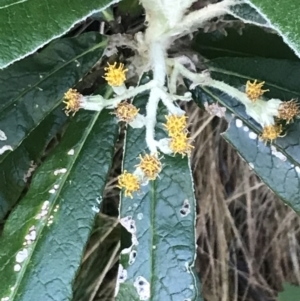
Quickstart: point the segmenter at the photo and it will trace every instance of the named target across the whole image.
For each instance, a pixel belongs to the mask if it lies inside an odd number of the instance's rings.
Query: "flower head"
[[[190,140],[187,136],[187,134],[182,132],[183,133],[178,133],[178,135],[172,137],[171,141],[170,142],[170,148],[175,154],[178,153],[182,155],[183,157],[187,154],[189,155],[194,147],[189,143],[190,141]]]
[[[246,86],[246,93],[249,99],[253,102],[254,102],[261,96],[266,92],[270,90],[266,89],[268,90],[262,90],[262,88],[265,82],[257,83],[257,80],[256,80],[252,83],[249,81],[247,81]]]
[[[67,104],[66,105],[65,110],[66,115],[69,116],[70,112],[73,112],[73,117],[80,108],[81,101],[82,99],[82,95],[75,89],[69,89],[64,95],[64,99],[63,103]]]
[[[117,117],[120,121],[124,121],[128,123],[133,121],[137,115],[139,111],[135,106],[127,102],[123,102],[118,104],[116,109],[115,112],[115,113]]]
[[[114,87],[121,86],[124,82],[126,79],[125,73],[129,70],[127,69],[122,69],[124,68],[124,64],[120,63],[119,67],[118,68],[116,67],[117,63],[116,62],[112,65],[111,66],[108,62],[108,67],[103,68],[106,72],[104,76],[104,78],[108,83],[109,85]]]
[[[280,119],[286,120],[287,122],[288,123],[294,119],[294,117],[300,114],[299,105],[294,99],[291,100],[286,102],[282,102],[279,107],[278,114],[277,118],[278,117]]]
[[[177,136],[175,135],[180,134],[184,132],[186,128],[187,124],[186,120],[188,116],[184,115],[180,116],[176,115],[168,115],[170,116],[165,116],[165,117],[167,120],[166,124],[164,125],[166,128],[170,137]]]
[[[139,190],[140,188],[140,183],[137,176],[133,175],[134,174],[128,173],[125,169],[123,173],[118,178],[118,183],[117,187],[121,188],[120,189],[124,188],[125,190],[125,196],[129,196],[132,198],[133,198],[132,193]]]
[[[143,158],[141,155],[139,156],[141,161],[137,166],[138,167],[142,170],[146,177],[151,180],[155,180],[157,176],[161,170],[161,163],[158,158],[154,155],[152,155],[146,154]]]
[[[264,127],[262,133],[260,137],[262,140],[266,142],[271,141],[271,142],[280,136],[282,132],[282,125],[278,124],[274,124],[276,125],[269,125]]]
[[[280,105],[281,107],[282,101],[278,99],[271,99],[267,101],[261,100],[263,99],[258,99],[256,102],[245,105],[246,107],[246,113],[255,120],[263,127],[267,125],[273,125],[275,122],[274,117],[278,116],[279,110]]]

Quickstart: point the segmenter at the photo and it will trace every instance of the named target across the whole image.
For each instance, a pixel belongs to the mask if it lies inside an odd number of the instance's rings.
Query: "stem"
[[[166,73],[165,56],[165,49],[161,44],[154,42],[150,47],[150,60],[152,65],[153,71],[153,77],[156,82],[158,86],[153,88],[152,88],[146,108],[147,115],[146,116],[146,142],[149,149],[152,154],[157,152],[156,142],[154,138],[155,134],[156,115],[157,111],[158,104],[161,96],[161,91],[158,87],[164,87]]]

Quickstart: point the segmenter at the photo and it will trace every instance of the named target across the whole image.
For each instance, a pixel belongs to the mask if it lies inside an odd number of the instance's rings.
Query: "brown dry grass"
[[[191,134],[195,137],[195,150],[192,157],[192,163],[198,206],[197,232],[198,238],[198,254],[196,267],[201,278],[203,293],[206,300],[213,301],[250,300],[276,300],[277,292],[282,289],[282,282],[289,281],[300,285],[299,259],[300,255],[300,218],[265,186],[248,166],[237,154],[234,149],[221,138],[220,134],[226,130],[227,125],[225,121],[215,118],[208,123],[210,116],[206,113],[196,109],[194,103],[188,108]]]

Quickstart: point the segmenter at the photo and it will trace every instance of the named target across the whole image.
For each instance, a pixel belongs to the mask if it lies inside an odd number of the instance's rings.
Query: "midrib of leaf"
[[[223,102],[222,98],[220,98],[214,94],[208,89],[204,87],[201,87],[201,89],[202,89],[214,99],[225,107],[232,113],[237,117],[243,121],[250,129],[258,135],[261,134],[256,128],[252,126],[252,124],[247,121],[242,115],[236,114],[238,113],[234,110],[224,102]],[[273,141],[273,145],[276,145],[276,149],[281,151],[287,158],[290,162],[296,166],[299,166],[299,162],[295,161],[292,156],[289,155],[281,146],[276,144],[276,140],[274,143]]]
[[[150,296],[154,296],[153,290],[154,286],[153,284],[154,280],[154,271],[155,267],[154,254],[154,250],[153,245],[154,247],[155,223],[155,207],[157,199],[156,196],[156,180],[151,183],[151,229],[151,239],[150,250],[151,270],[150,289]],[[151,297],[150,297],[151,299],[153,298]]]
[[[25,95],[35,88],[39,86],[40,84],[53,75],[57,72],[65,67],[79,58],[86,55],[86,54],[91,52],[103,46],[105,46],[106,42],[104,41],[102,41],[102,42],[94,46],[88,50],[79,55],[76,56],[67,62],[63,64],[58,68],[54,70],[48,74],[35,84],[21,93],[15,98],[10,101],[4,106],[1,109],[1,111],[3,111],[10,106],[14,104],[14,102],[18,101],[20,99]]]
[[[243,75],[238,73],[229,71],[222,69],[213,67],[209,67],[209,70],[212,71],[227,75],[234,76],[240,78],[242,78],[248,80],[254,80],[258,78],[251,78],[248,76]],[[273,87],[279,90],[295,94],[299,94],[299,91],[295,91],[288,89],[282,87],[268,82],[267,80],[266,82],[268,85],[269,86]]]
[[[86,132],[85,133],[84,138],[78,149],[79,149],[76,155],[74,160],[72,160],[67,171],[64,175],[61,180],[63,184],[64,185],[59,185],[59,186],[56,193],[52,200],[50,208],[48,216],[51,215],[52,211],[53,210],[56,203],[57,199],[60,195],[60,193],[66,182],[74,165],[78,158],[80,154],[84,144],[90,134],[90,133],[98,118],[101,113],[101,111],[96,113]],[[23,265],[19,273],[18,274],[17,281],[15,282],[14,289],[9,297],[11,301],[15,300],[15,297],[18,291],[20,285],[23,279],[23,277],[27,269],[27,267],[34,252],[35,248],[35,247],[40,239],[40,237],[42,233],[46,226],[46,223],[45,223],[41,225],[40,229],[37,233],[36,239],[32,247],[31,252],[29,252],[28,256]],[[8,261],[9,261],[17,254],[14,254],[14,256],[10,257]]]

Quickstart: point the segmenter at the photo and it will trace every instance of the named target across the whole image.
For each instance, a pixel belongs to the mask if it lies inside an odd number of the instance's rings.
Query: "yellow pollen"
[[[183,115],[182,116],[172,115],[168,115],[170,116],[165,116],[165,117],[167,120],[166,124],[164,125],[166,128],[170,137],[172,137],[182,133],[185,131],[187,125],[186,118],[187,120],[187,116]]]
[[[132,122],[137,115],[139,111],[135,106],[127,102],[121,102],[123,103],[119,103],[115,111],[115,114],[120,121],[131,122]]]
[[[116,67],[117,63],[116,62],[112,65],[111,66],[108,62],[108,67],[103,68],[106,72],[103,77],[108,83],[111,86],[117,87],[122,85],[126,79],[125,73],[129,70],[127,69],[122,69],[124,68],[124,64],[120,63],[119,67],[118,68]]]
[[[296,100],[293,99],[287,102],[284,102],[280,104],[277,117],[280,119],[286,120],[288,124],[289,123],[297,116],[300,115],[299,105],[296,101]]]
[[[63,103],[66,103],[65,112],[68,117],[70,113],[73,112],[73,117],[80,108],[80,101],[82,97],[82,95],[75,89],[69,89],[64,95],[64,99]]]
[[[271,142],[277,138],[279,137],[282,132],[282,125],[278,124],[276,126],[276,124],[274,125],[269,125],[264,127],[262,133],[260,137],[262,140],[266,142],[271,141]]]
[[[125,190],[125,196],[129,196],[129,197],[133,198],[132,193],[139,190],[140,188],[140,184],[138,178],[134,175],[130,173],[128,173],[125,169],[123,173],[118,178],[118,183],[117,187],[121,189],[124,188]]]
[[[182,155],[183,158],[186,154],[189,155],[190,155],[192,149],[194,148],[189,142],[190,139],[188,138],[186,133],[179,133],[179,134],[173,137],[172,138],[170,144],[170,148],[175,154],[178,153]]]
[[[141,161],[140,164],[137,165],[137,167],[141,168],[141,169],[145,175],[145,176],[151,180],[155,180],[157,176],[161,170],[161,163],[158,158],[154,155],[152,155],[146,154],[143,158],[141,155],[139,156]]]
[[[252,83],[249,81],[247,81],[246,86],[246,93],[248,98],[253,102],[254,102],[261,96],[266,92],[270,90],[266,89],[268,90],[262,90],[262,88],[265,82],[257,83],[257,80],[256,80]]]

